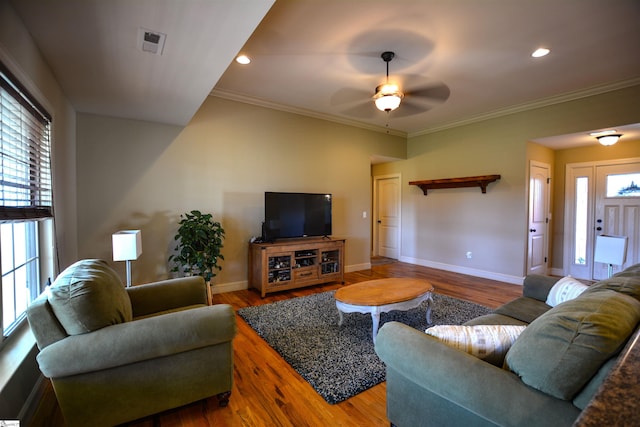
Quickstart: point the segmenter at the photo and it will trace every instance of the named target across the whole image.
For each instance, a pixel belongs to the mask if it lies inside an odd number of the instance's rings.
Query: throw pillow
[[[619,353],[640,320],[640,302],[629,296],[610,290],[602,290],[598,292],[584,293],[578,298],[556,306],[532,322],[523,332],[507,353],[505,360],[505,367],[517,374],[525,384],[560,399],[572,400],[576,395],[598,371],[605,361]]]
[[[554,284],[550,291],[546,300],[546,304],[553,307],[561,303],[575,298],[587,289],[588,286],[569,276],[564,277]]]
[[[76,335],[94,331],[103,327],[132,320],[132,309],[129,297],[120,279],[113,269],[109,267],[105,261],[97,260],[81,260],[70,266],[59,275],[49,289],[48,301],[54,313],[68,335]]]
[[[475,325],[471,326],[459,325],[436,325],[425,330],[426,333],[436,338],[445,344],[461,351],[468,353],[497,366],[502,366],[505,354],[521,333],[527,327],[523,325]]]

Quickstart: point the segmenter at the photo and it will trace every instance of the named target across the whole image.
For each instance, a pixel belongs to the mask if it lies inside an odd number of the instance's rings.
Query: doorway
[[[573,164],[567,165],[566,183],[564,260],[565,272],[577,278],[591,280],[600,280],[608,276],[608,265],[596,262],[593,258],[596,236],[602,234],[628,237],[628,241],[626,262],[620,266],[613,266],[613,271],[617,272],[640,261],[640,158],[613,161]]]
[[[395,259],[399,259],[400,253],[401,209],[401,192],[400,190],[401,174],[394,174],[374,177],[373,184],[374,189],[373,194],[373,256],[378,256]]]

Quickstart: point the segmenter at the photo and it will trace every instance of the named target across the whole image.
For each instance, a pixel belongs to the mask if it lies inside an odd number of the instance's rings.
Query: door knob
[[[534,229],[531,229],[528,231],[532,232],[536,232],[538,230]]]
[[[378,224],[382,224],[380,223],[383,221],[379,220],[377,222]]]

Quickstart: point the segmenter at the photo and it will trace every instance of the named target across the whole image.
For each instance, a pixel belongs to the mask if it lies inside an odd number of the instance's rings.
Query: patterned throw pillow
[[[547,297],[546,304],[553,307],[563,302],[574,299],[587,289],[588,286],[569,276],[564,277],[554,284]]]
[[[458,350],[463,351],[494,365],[498,366],[502,366],[504,356],[526,326],[514,325],[475,325],[471,326],[457,325],[436,325],[425,330],[426,333],[436,338],[443,343]]]

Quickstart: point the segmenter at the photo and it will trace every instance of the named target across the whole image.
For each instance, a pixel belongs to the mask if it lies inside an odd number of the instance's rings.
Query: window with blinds
[[[8,71],[2,67],[0,71],[0,221],[53,217],[52,206],[52,181],[50,161],[50,116],[18,86]]]
[[[0,321],[4,338],[10,336],[25,320],[27,306],[42,292],[41,272],[52,272],[43,263],[40,244],[42,235],[52,234],[53,220],[52,180],[50,158],[50,116],[28,93],[2,64],[0,64],[0,266],[1,272]]]

